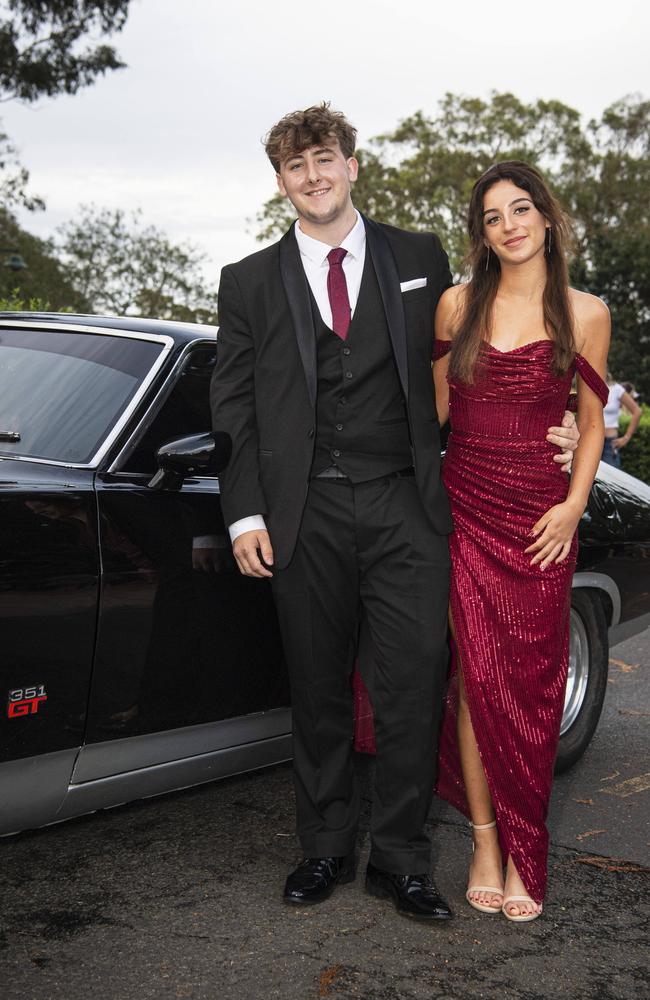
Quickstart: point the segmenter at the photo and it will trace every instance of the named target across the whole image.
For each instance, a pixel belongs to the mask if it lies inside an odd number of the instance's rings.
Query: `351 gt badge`
[[[42,702],[47,700],[45,687],[43,684],[9,691],[7,713],[8,718],[14,718],[37,713]]]

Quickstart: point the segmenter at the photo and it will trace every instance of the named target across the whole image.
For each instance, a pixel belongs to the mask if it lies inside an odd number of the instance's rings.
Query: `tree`
[[[7,17],[0,22],[0,101],[15,99],[30,103],[42,96],[52,97],[62,93],[73,94],[94,81],[97,76],[124,67],[114,48],[105,44],[92,44],[84,48],[78,48],[83,36],[109,35],[122,29],[128,14],[129,0],[7,0]]]
[[[15,248],[28,265],[26,269],[14,272],[6,266],[7,254],[0,254],[0,299],[6,302],[10,300],[38,301],[48,304],[49,310],[89,312],[89,303],[72,286],[51,242],[42,240],[22,229],[13,215],[5,209],[0,208],[0,247]]]
[[[0,203],[6,207],[21,206],[31,211],[44,208],[44,202],[37,196],[28,194],[27,187],[29,179],[29,173],[19,160],[17,151],[0,125]]]
[[[103,44],[93,44],[83,49],[78,48],[83,36],[109,35],[122,29],[127,17],[130,0],[7,0],[4,19],[0,23],[0,103],[10,100],[32,103],[42,96],[52,97],[62,93],[74,94],[82,87],[91,84],[97,76],[124,66],[113,47]],[[45,208],[42,198],[27,193],[28,171],[20,162],[8,136],[0,129],[0,203],[8,208],[21,206],[30,210]]]
[[[143,226],[140,212],[133,212],[129,218],[122,210],[101,209],[91,205],[81,207],[79,219],[60,228],[57,248],[67,277],[79,296],[88,301],[93,311],[122,315],[143,315],[157,318],[196,322],[216,322],[216,291],[206,285],[201,268],[207,257],[190,243],[175,244],[159,229],[153,226]]]
[[[19,290],[15,288],[7,298],[0,296],[0,312],[52,312],[52,307],[49,301],[36,298],[23,298]],[[74,310],[67,308],[61,308],[56,312],[74,312]]]
[[[637,98],[628,98],[617,102],[605,111],[600,122],[591,122],[589,128],[596,154],[592,176],[585,182],[574,184],[567,178],[566,200],[578,224],[580,240],[578,254],[572,268],[574,280],[584,288],[604,297],[612,311],[613,335],[608,365],[617,379],[631,379],[646,399],[650,399],[650,208],[648,196],[650,189],[650,102]]]
[[[637,96],[624,98],[605,110],[600,120],[583,124],[579,112],[561,102],[540,100],[526,105],[510,93],[493,93],[489,100],[447,94],[432,117],[419,112],[403,120],[394,131],[371,140],[370,149],[358,152],[362,168],[353,194],[356,206],[378,220],[412,230],[433,230],[439,234],[449,254],[453,272],[460,277],[466,245],[466,215],[472,184],[495,161],[516,158],[538,165],[574,219],[576,234],[576,252],[571,267],[573,284],[603,297],[612,310],[613,334],[610,363],[616,378],[632,378],[646,397],[650,399],[650,207],[650,103]],[[265,204],[258,216],[261,240],[284,232],[294,216],[287,201],[276,195]]]

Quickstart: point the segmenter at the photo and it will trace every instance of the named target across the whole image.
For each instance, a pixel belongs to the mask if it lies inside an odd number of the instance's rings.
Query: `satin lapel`
[[[300,258],[300,254],[294,232],[292,227],[280,242],[280,270],[288,301],[289,307],[307,383],[310,404],[315,407],[317,390],[316,353],[316,339],[307,279]]]
[[[399,277],[396,264],[390,245],[378,225],[364,216],[367,244],[375,270],[386,316],[398,373],[405,397],[408,398],[408,369],[405,321]]]

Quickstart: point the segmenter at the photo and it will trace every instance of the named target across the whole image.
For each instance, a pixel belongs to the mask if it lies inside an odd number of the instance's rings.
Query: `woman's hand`
[[[582,512],[568,500],[549,509],[537,522],[530,533],[535,539],[534,543],[525,550],[526,554],[535,553],[530,566],[540,563],[540,567],[543,571],[551,562],[559,563],[565,560],[569,553],[575,532],[577,528]]]
[[[629,442],[630,438],[628,435],[624,435],[613,440],[612,445],[615,451],[618,451],[626,446]]]

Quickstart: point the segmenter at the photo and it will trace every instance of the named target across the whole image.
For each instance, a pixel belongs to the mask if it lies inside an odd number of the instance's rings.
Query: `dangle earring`
[[[545,241],[545,247],[546,255],[549,256],[551,255],[552,241],[552,230],[550,226],[546,228],[546,233],[548,236],[548,243],[546,247],[546,238]]]
[[[487,271],[489,266],[490,254],[490,247],[491,246],[487,245],[487,252],[485,264],[485,270]]]

